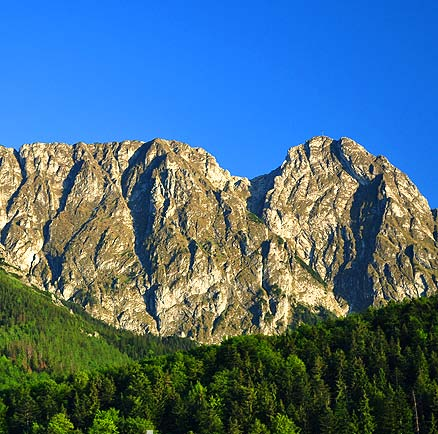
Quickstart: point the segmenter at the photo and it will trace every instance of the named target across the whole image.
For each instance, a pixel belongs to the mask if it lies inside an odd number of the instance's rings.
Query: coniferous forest
[[[229,339],[218,345],[196,345],[191,341],[173,338],[165,340],[149,336],[141,337],[112,328],[90,318],[77,307],[69,305],[56,306],[47,294],[26,287],[16,278],[0,270],[0,433],[145,433],[151,429],[163,434],[214,433],[286,434],[291,433],[438,433],[438,297],[423,298],[351,315],[344,319],[331,319],[311,325],[304,324],[279,336],[242,336]]]

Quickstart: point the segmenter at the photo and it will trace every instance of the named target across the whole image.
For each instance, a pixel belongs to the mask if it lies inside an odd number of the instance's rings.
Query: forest
[[[146,433],[148,429],[163,434],[200,434],[377,433],[438,433],[438,297],[422,298],[350,315],[342,319],[329,319],[313,324],[302,324],[279,336],[243,336],[227,339],[219,345],[199,345],[187,340],[137,336],[112,328],[92,319],[73,306],[57,306],[50,300],[50,296],[27,287],[14,277],[0,270],[0,433]]]

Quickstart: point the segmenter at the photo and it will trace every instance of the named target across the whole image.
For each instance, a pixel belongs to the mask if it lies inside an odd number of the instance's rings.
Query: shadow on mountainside
[[[125,199],[131,214],[135,240],[134,241],[134,250],[145,272],[148,276],[150,281],[154,269],[153,258],[154,253],[153,249],[148,248],[148,238],[151,234],[154,220],[154,207],[152,203],[152,195],[151,191],[154,184],[153,172],[166,158],[166,154],[156,155],[149,164],[146,161],[147,154],[154,142],[150,141],[138,148],[129,160],[128,165],[121,178],[122,194]],[[157,285],[152,285],[144,295],[146,311],[153,317],[157,324],[158,330],[160,324],[156,309],[156,297]]]
[[[376,241],[382,221],[387,198],[379,194],[384,184],[382,175],[378,175],[366,184],[360,184],[354,195],[353,201],[350,212],[351,224],[353,239],[347,238],[345,229],[343,230],[344,248],[344,261],[334,279],[334,291],[336,296],[340,296],[348,302],[351,311],[357,311],[362,310],[372,304],[374,294],[373,281],[368,272],[368,267],[374,263],[373,255],[376,247]]]
[[[135,252],[146,272],[151,274],[152,268],[150,253],[146,248],[146,240],[152,232],[152,227],[154,219],[151,191],[154,184],[152,173],[162,162],[167,157],[164,155],[158,155],[148,164],[145,162],[147,153],[154,142],[147,142],[138,149],[129,160],[128,166],[121,178],[122,192],[131,214],[135,238]]]
[[[281,168],[279,167],[273,171],[268,174],[259,176],[255,178],[250,181],[250,195],[247,200],[247,209],[258,217],[262,218],[263,210],[265,204],[267,193],[274,187],[274,183],[275,177],[281,174]]]

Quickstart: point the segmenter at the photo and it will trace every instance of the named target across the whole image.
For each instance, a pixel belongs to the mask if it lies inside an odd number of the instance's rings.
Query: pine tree
[[[98,410],[93,421],[93,423],[88,432],[90,434],[117,434],[119,433],[117,425],[119,421],[118,411],[112,408],[106,411]]]
[[[299,434],[301,431],[290,418],[283,414],[278,414],[273,418],[272,425],[272,434]]]
[[[50,420],[47,429],[47,434],[69,434],[74,432],[74,426],[65,413],[56,413]]]
[[[359,413],[358,422],[360,433],[365,434],[374,434],[376,427],[373,415],[372,416],[367,395],[365,392],[362,398],[359,403],[359,408],[358,415]]]
[[[334,432],[337,434],[351,434],[352,430],[349,411],[348,410],[347,405],[346,386],[342,379],[338,379],[337,386],[338,392],[336,397],[334,413]]]

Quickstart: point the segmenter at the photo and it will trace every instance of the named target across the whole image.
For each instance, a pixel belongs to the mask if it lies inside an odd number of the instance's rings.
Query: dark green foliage
[[[226,340],[220,345],[202,346],[161,356],[150,355],[139,362],[116,363],[96,370],[78,370],[68,376],[51,378],[46,373],[26,374],[6,358],[0,359],[0,432],[20,433],[43,432],[82,432],[145,433],[149,429],[168,434],[201,434],[248,433],[252,434],[319,433],[416,433],[417,420],[420,433],[437,433],[438,403],[438,298],[433,297],[399,304],[392,304],[381,310],[374,309],[341,320],[331,319],[312,325],[303,325],[280,336],[243,336]]]
[[[259,216],[252,212],[249,211],[247,212],[248,216],[249,220],[250,220],[255,223],[261,224],[265,224],[265,223]]]
[[[306,305],[297,304],[299,305],[294,306],[291,321],[291,328],[294,328],[304,323],[305,324],[314,325],[324,320],[335,319],[336,317],[333,313],[321,306],[318,307],[314,310],[310,310]]]
[[[279,246],[283,246],[285,244],[285,240],[281,237],[277,235],[276,237],[277,241],[277,243]]]

